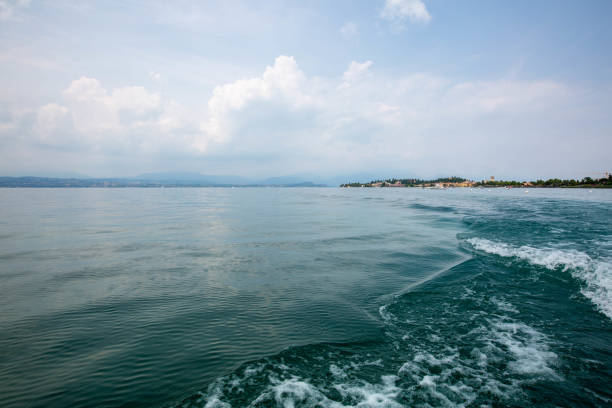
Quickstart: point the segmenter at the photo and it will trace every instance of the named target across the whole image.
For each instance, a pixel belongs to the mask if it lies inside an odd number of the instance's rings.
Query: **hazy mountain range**
[[[192,172],[159,172],[157,173],[147,173],[132,177],[107,178],[101,177],[94,178],[85,176],[65,177],[42,177],[34,176],[12,177],[0,177],[0,187],[128,187],[132,186],[147,187],[176,186],[270,186],[293,187],[333,187],[349,182],[374,179],[378,177],[371,174],[359,174],[331,177],[325,177],[310,175],[301,175],[279,176],[262,179],[250,178],[234,175],[208,175]]]

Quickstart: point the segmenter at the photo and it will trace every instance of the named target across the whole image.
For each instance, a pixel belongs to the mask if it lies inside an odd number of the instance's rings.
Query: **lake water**
[[[612,405],[612,190],[522,189],[473,190],[290,188],[170,188],[166,189],[0,189],[0,407],[243,407],[568,406],[603,407]]]

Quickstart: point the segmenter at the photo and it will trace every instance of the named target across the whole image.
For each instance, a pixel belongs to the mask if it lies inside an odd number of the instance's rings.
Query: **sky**
[[[478,179],[488,177],[523,179],[601,177],[612,166],[612,1],[469,1],[432,0],[176,1],[138,0],[130,1],[0,0],[0,175],[124,177],[153,172],[192,172],[261,177],[297,175],[324,177],[364,174],[383,177],[434,177],[455,175]]]

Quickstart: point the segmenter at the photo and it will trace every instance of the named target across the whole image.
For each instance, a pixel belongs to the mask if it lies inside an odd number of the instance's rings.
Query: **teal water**
[[[610,406],[612,402],[612,191],[564,190],[495,190],[206,188],[200,189],[1,189],[0,198],[0,407],[285,407]]]

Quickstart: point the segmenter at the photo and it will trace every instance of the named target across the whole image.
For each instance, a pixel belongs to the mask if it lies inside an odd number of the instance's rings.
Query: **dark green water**
[[[273,407],[570,406],[603,407],[612,405],[612,191],[564,190],[529,190],[313,189],[2,189],[0,194],[0,407]]]

